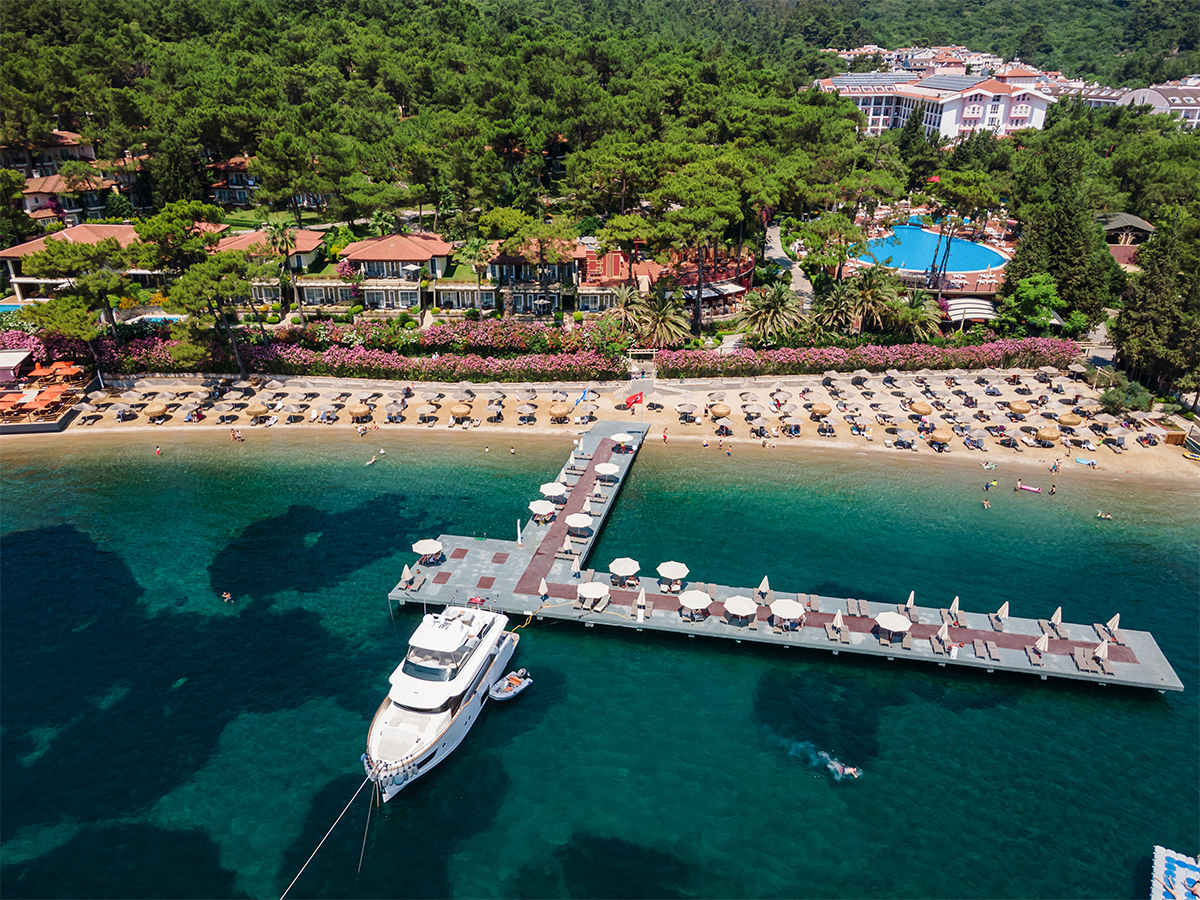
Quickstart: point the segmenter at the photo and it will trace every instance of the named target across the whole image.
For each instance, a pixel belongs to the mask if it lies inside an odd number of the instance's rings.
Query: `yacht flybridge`
[[[517,646],[519,635],[505,630],[509,619],[500,613],[449,606],[441,614],[426,614],[411,638],[404,659],[389,677],[391,688],[371,722],[366,751],[362,758],[368,778],[378,784],[385,802],[446,758],[464,738],[487,700],[490,687],[501,677]]]

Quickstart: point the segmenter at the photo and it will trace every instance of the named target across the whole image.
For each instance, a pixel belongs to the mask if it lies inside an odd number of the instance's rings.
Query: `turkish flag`
[[[631,396],[625,401],[627,407],[637,404],[641,404],[644,403],[643,391],[636,394]]]

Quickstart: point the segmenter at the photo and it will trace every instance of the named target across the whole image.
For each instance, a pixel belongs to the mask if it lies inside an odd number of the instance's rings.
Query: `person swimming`
[[[371,459],[364,465],[369,466],[373,464],[377,461],[377,456],[373,455]]]
[[[1097,518],[1110,520],[1113,518],[1111,514],[1105,513],[1101,511],[1097,511]]]

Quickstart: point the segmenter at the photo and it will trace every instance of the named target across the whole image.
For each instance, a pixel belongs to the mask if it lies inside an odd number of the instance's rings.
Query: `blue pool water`
[[[21,308],[19,305],[11,304],[0,304],[0,313],[9,312],[15,311]]]
[[[923,230],[919,225],[895,226],[892,236],[869,241],[867,252],[860,257],[863,261],[884,264],[890,259],[890,265],[897,268],[921,271],[929,268],[938,249],[938,235]],[[1001,266],[1005,261],[1001,254],[983,245],[953,237],[946,272],[966,272]]]

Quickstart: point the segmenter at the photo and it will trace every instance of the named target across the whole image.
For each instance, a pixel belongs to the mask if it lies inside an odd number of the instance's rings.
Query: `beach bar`
[[[590,552],[647,434],[647,426],[600,420],[581,438],[555,480],[541,487],[554,512],[517,526],[517,540],[440,535],[444,555],[433,564],[417,565],[389,594],[389,603],[473,604],[537,619],[575,620],[590,628],[598,624],[635,631],[658,631],[821,651],[920,661],[941,666],[1008,672],[1167,691],[1184,688],[1151,633],[1120,628],[1118,616],[1105,623],[1063,623],[1059,609],[1046,620],[1009,616],[1006,604],[993,613],[960,611],[957,597],[945,608],[919,605],[914,593],[883,602],[823,596],[799,590],[773,588],[765,579],[755,588],[658,578],[652,571],[630,575],[588,569]]]

